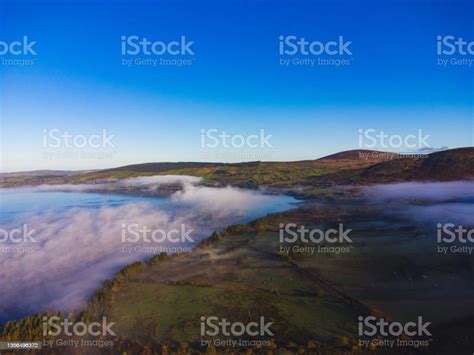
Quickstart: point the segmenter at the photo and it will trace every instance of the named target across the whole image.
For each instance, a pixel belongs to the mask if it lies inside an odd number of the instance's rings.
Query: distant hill
[[[363,168],[342,171],[321,176],[310,179],[315,183],[348,184],[383,183],[387,183],[411,181],[445,181],[467,179],[474,179],[474,147],[465,147],[456,149],[441,151],[418,157],[400,156],[395,159],[385,161]]]
[[[356,149],[358,150],[352,150],[344,151],[329,155],[324,157],[316,160],[322,161],[329,160],[351,160],[364,159],[365,157],[369,157],[373,159],[377,159],[381,160],[385,160],[387,155],[391,153],[386,152],[382,152],[371,150]]]
[[[318,187],[333,185],[360,185],[372,183],[384,183],[414,181],[444,181],[474,178],[474,148],[470,147],[436,152],[415,157],[396,153],[367,150],[354,150],[344,151],[314,160],[286,162],[262,162],[258,161],[239,163],[192,162],[163,162],[138,164],[103,170],[83,172],[41,171],[0,175],[0,186],[8,187],[45,184],[73,184],[84,183],[91,184],[120,179],[143,176],[171,174],[182,175],[190,175],[203,177],[206,184],[225,186],[229,185],[247,188],[256,188],[263,185],[278,188]]]
[[[130,171],[151,172],[158,173],[178,169],[208,168],[215,167],[228,166],[245,167],[256,166],[261,162],[255,161],[257,162],[252,162],[234,163],[230,164],[226,163],[219,163],[197,162],[163,162],[149,163],[129,165],[111,169],[103,170],[106,171]]]
[[[17,172],[5,173],[0,173],[0,178],[16,177],[31,176],[66,176],[78,174],[82,174],[94,171],[94,170],[69,171],[62,170],[36,170],[32,171]]]
[[[430,154],[420,159],[404,158],[385,162],[366,168],[362,176],[374,180],[391,180],[395,181],[406,180],[435,180],[439,181],[450,180],[456,180],[462,178],[474,178],[474,147],[462,148],[442,151]]]
[[[199,168],[204,167],[210,167],[222,165],[218,163],[212,163],[190,162],[164,162],[160,163],[156,162],[151,163],[135,164],[104,170],[101,172],[112,171],[129,171],[152,172],[157,173],[175,169]]]
[[[235,163],[201,162],[155,162],[129,165],[105,170],[103,171],[132,171],[155,172],[160,172],[175,169],[202,168],[227,166],[228,167],[256,167],[262,164],[279,164],[302,165],[314,164],[315,162],[319,162],[341,160],[354,160],[367,159],[381,161],[385,161],[390,153],[371,150],[365,150],[359,149],[357,150],[351,150],[340,152],[316,159],[312,160],[307,160],[283,162],[267,162],[255,161]]]

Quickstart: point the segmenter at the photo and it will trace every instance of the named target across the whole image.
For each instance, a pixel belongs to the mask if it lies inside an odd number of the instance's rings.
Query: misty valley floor
[[[96,316],[105,314],[116,322],[117,333],[152,347],[161,344],[178,347],[184,343],[193,349],[203,349],[200,333],[200,317],[213,315],[233,321],[251,321],[262,316],[272,321],[275,337],[271,339],[273,347],[292,351],[311,351],[314,345],[325,353],[335,353],[347,351],[369,351],[358,346],[357,317],[370,315],[403,322],[413,320],[419,315],[432,323],[433,340],[429,339],[429,353],[442,353],[445,346],[441,335],[457,325],[452,323],[474,313],[474,290],[472,282],[472,257],[437,254],[435,236],[406,219],[383,214],[380,205],[351,199],[340,199],[332,202],[308,202],[303,208],[258,219],[249,225],[232,227],[221,233],[215,234],[191,253],[164,258],[156,258],[149,263],[132,266],[126,276],[118,275],[112,287],[106,289],[107,296],[91,304],[89,311]],[[290,245],[293,252],[286,253],[279,240],[279,223],[295,223],[315,227],[329,228],[341,223],[352,229],[351,236],[353,243],[345,246],[346,253],[312,253],[321,245]],[[458,333],[448,346],[469,347],[463,333]],[[423,350],[408,347],[382,351],[409,353]]]

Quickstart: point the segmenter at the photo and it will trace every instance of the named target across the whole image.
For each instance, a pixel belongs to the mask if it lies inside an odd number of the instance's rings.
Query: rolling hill
[[[443,181],[469,179],[474,178],[474,148],[469,147],[442,151],[424,155],[414,156],[367,150],[353,150],[336,153],[319,159],[287,162],[263,162],[259,161],[238,163],[194,162],[170,162],[137,164],[90,172],[60,175],[44,175],[33,172],[29,175],[25,173],[19,175],[11,174],[0,176],[0,187],[9,187],[46,184],[91,184],[132,177],[168,174],[201,176],[205,184],[216,186],[230,185],[245,188],[257,188],[261,186],[289,189],[339,185],[357,185],[417,181]]]
[[[400,157],[396,159],[385,161],[362,168],[332,173],[310,179],[312,184],[351,185],[360,185],[376,183],[390,183],[416,181],[446,181],[474,179],[474,148],[467,147],[437,152],[417,158],[409,157]]]

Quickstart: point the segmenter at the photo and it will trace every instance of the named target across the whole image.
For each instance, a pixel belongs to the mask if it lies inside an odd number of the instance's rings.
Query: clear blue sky
[[[262,129],[272,135],[272,160],[312,159],[342,150],[358,148],[358,128],[371,128],[405,136],[421,129],[429,135],[432,147],[447,146],[451,148],[473,145],[473,66],[437,66],[436,35],[451,35],[474,41],[473,19],[474,4],[471,0],[341,1],[248,0],[202,1],[167,0],[143,1],[81,0],[58,1],[38,0],[0,0],[0,40],[10,42],[26,37],[34,43],[35,56],[27,55],[20,58],[33,59],[35,64],[27,66],[0,65],[1,145],[1,171],[44,169],[77,169],[100,168],[153,161],[254,160],[237,155],[217,159],[212,154],[206,159],[200,144],[200,130],[213,128],[233,134],[250,134]],[[184,36],[193,42],[192,65],[184,67],[168,66],[122,66],[121,37],[134,35],[155,40],[170,41]],[[279,38],[282,34],[326,42],[342,36],[351,43],[350,65],[342,67],[326,66],[280,66]],[[43,130],[56,129],[74,134],[90,135],[105,130],[114,136],[115,149],[112,155],[104,159],[66,158],[45,159],[45,154],[52,152],[42,146]]]

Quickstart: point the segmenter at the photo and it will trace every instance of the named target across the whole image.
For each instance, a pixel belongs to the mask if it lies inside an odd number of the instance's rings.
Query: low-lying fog
[[[140,197],[107,193],[85,193],[92,185],[69,185],[47,186],[19,189],[0,189],[0,227],[2,231],[0,241],[0,322],[44,310],[73,310],[81,306],[101,284],[106,279],[111,277],[120,268],[134,261],[148,259],[166,247],[191,248],[214,231],[219,230],[231,224],[246,222],[259,216],[291,208],[295,199],[285,196],[265,195],[256,191],[249,191],[230,187],[214,188],[199,186],[200,179],[192,176],[153,176],[122,180],[111,185],[107,184],[100,185],[107,189],[114,185],[138,186],[152,189],[161,184],[181,184],[184,188],[167,198]],[[180,230],[173,238],[182,234],[190,237],[178,242],[146,242],[141,236],[139,241],[134,242],[139,227],[146,227],[151,230],[158,230],[157,238],[172,230]],[[10,231],[26,226],[33,240],[15,242],[5,237]]]
[[[377,185],[365,188],[364,193],[373,201],[380,202],[383,207],[384,212],[403,216],[412,219],[428,227],[432,226],[434,231],[438,223],[444,224],[449,223],[466,226],[474,226],[474,181],[458,181],[456,182],[405,183],[384,185]]]

